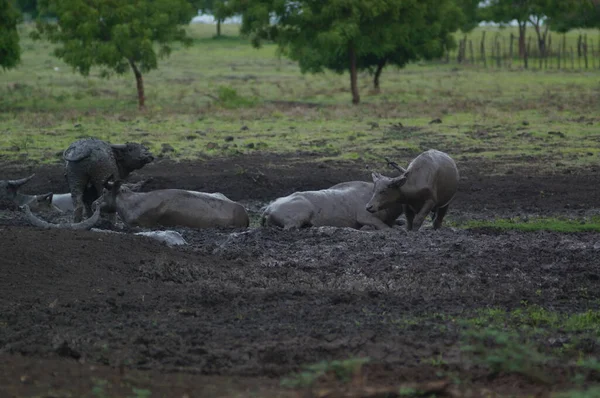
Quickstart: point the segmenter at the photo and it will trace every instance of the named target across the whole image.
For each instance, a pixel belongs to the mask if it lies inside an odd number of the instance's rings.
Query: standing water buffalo
[[[366,225],[379,229],[388,229],[394,224],[397,217],[402,214],[403,208],[401,204],[389,206],[384,210],[376,212],[368,212],[365,207],[373,191],[374,183],[359,181],[352,181],[338,184],[326,189],[315,191],[296,192],[288,196],[277,199],[266,208],[261,217],[261,225],[276,226],[286,229],[316,226],[324,226],[347,227],[358,229]]]
[[[89,138],[73,142],[63,153],[63,157],[66,162],[66,175],[69,186],[74,209],[74,222],[82,221],[84,204],[83,195],[89,182],[95,189],[98,196],[102,191],[104,182],[112,175],[124,180],[132,171],[136,170],[153,161],[153,156],[142,144],[130,143],[116,145],[107,143],[99,139]],[[87,215],[91,215],[91,206],[86,202],[85,206]]]
[[[176,189],[166,189],[147,192],[134,192],[119,181],[109,181],[105,184],[103,205],[112,211],[116,211],[126,225],[144,227],[167,226],[182,226],[194,228],[229,227],[247,228],[249,224],[249,217],[244,207],[219,193],[214,194]]]
[[[453,159],[445,153],[434,149],[430,149],[417,156],[409,165],[407,169],[397,167],[403,175],[394,178],[386,177],[378,173],[373,173],[374,188],[372,196],[366,206],[367,211],[374,213],[403,203],[407,221],[407,230],[418,230],[430,212],[434,212],[434,220],[433,225],[434,229],[440,228],[444,217],[447,212],[449,204],[456,194],[459,180],[459,172]]]

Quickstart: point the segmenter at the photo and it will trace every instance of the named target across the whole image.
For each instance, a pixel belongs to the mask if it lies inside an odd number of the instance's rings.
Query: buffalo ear
[[[372,176],[373,182],[375,182],[379,181],[382,177],[382,175],[380,173],[376,172],[372,172]]]

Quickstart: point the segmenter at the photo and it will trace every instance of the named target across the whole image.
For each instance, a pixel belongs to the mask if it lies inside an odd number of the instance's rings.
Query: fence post
[[[545,53],[546,58],[545,62],[545,66],[547,70],[549,68],[552,69],[552,36],[550,33],[548,37],[548,42]]]
[[[528,62],[530,54],[531,46],[531,37],[528,37],[527,43],[524,60],[525,69],[529,68],[528,67]]]
[[[473,44],[472,40],[469,40],[469,45],[470,61],[472,65],[475,65],[475,59],[474,55]]]
[[[497,49],[496,53],[497,57],[497,67],[500,68],[501,68],[502,64],[502,53],[501,44],[499,40],[496,41]]]
[[[487,32],[483,31],[480,46],[480,55],[481,59],[483,62],[484,67],[487,68],[487,63],[485,51],[485,39],[486,33]]]
[[[592,39],[590,43],[591,49],[591,53],[592,69],[595,69],[595,54],[593,41]]]
[[[523,65],[524,69],[528,69],[528,58],[529,54],[527,46],[525,47],[525,51],[523,55]]]
[[[587,38],[587,34],[585,34],[584,37],[583,47],[584,59],[585,69],[588,69],[588,51]]]
[[[578,38],[577,47],[578,66],[579,69],[581,69],[581,65],[582,49],[583,36],[580,34]]]
[[[572,45],[570,48],[571,62],[571,69],[574,70],[574,53]]]
[[[561,44],[560,41],[558,45],[557,60],[557,69],[560,70],[561,68]]]
[[[512,32],[510,35],[509,54],[509,67],[512,67],[513,57],[513,49],[514,39],[514,35]]]

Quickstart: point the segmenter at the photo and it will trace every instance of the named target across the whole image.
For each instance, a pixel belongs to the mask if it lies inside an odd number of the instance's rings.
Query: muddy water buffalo
[[[84,204],[83,195],[89,182],[95,189],[97,197],[102,191],[104,182],[112,175],[119,179],[124,179],[133,171],[139,169],[154,160],[153,156],[143,145],[136,143],[129,143],[116,145],[108,143],[98,139],[90,138],[75,141],[64,151],[63,156],[66,163],[66,175],[72,199],[74,210],[74,222],[82,221]],[[86,200],[85,206],[88,217],[91,212],[91,207]]]
[[[373,173],[374,188],[373,194],[365,208],[370,212],[375,212],[403,203],[407,221],[407,230],[419,230],[428,213],[433,212],[433,225],[434,229],[440,228],[450,203],[456,194],[459,180],[459,172],[453,159],[447,153],[432,149],[419,154],[409,165],[407,169],[396,167],[403,173],[398,177],[392,178],[383,176],[378,173]]]
[[[48,193],[40,195],[29,195],[19,192],[20,188],[32,179],[35,175],[34,173],[30,176],[25,178],[13,180],[0,180],[0,201],[11,203],[18,207],[25,205],[27,205],[32,209],[36,211],[43,210],[56,210],[52,205],[52,193]]]
[[[361,181],[352,181],[338,184],[326,189],[315,191],[296,192],[288,196],[277,199],[267,206],[261,217],[261,226],[277,226],[285,229],[318,226],[348,227],[358,229],[366,225],[379,229],[388,229],[394,224],[397,217],[402,214],[403,205],[392,205],[383,210],[372,213],[367,211],[365,207],[372,194],[374,185],[373,183]]]
[[[53,208],[62,212],[70,212],[74,211],[73,202],[70,193],[65,193],[61,194],[45,194],[50,196],[51,204]],[[134,183],[122,184],[127,187],[133,191],[138,191],[148,182],[152,180],[152,178],[144,180]],[[96,199],[90,199],[92,196],[97,197],[95,188],[88,186],[84,194],[84,202],[89,201],[93,202]],[[37,210],[35,208],[30,206],[31,210],[33,211]]]
[[[182,226],[194,228],[228,227],[237,228],[246,228],[249,224],[249,217],[244,207],[219,193],[214,194],[176,189],[157,190],[143,193],[132,191],[118,180],[107,182],[103,192],[103,206],[115,210],[127,225],[145,227],[168,226]]]

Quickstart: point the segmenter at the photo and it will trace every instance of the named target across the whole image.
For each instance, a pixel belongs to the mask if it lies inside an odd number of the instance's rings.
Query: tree
[[[298,62],[302,72],[318,73],[327,68],[339,73],[349,71],[353,104],[360,102],[357,80],[358,70],[370,70],[374,75],[374,85],[378,88],[380,75],[384,66],[389,63],[402,67],[411,60],[441,54],[445,46],[452,46],[453,40],[449,33],[457,29],[463,20],[461,10],[453,0],[332,0],[328,1],[300,0],[292,2],[281,0],[238,0],[237,6],[242,15],[241,33],[250,35],[254,45],[259,46],[262,39],[270,39],[276,42],[281,53]]]
[[[234,15],[234,10],[232,7],[230,2],[226,0],[197,0],[192,2],[202,13],[207,14],[211,14],[214,18],[216,22],[217,32],[216,36],[218,37],[221,36],[221,25],[224,20]]]
[[[484,8],[482,12],[482,19],[502,23],[508,23],[516,19],[519,29],[519,54],[522,58],[526,52],[525,43],[525,39],[527,24],[531,24],[536,32],[539,50],[542,55],[546,53],[546,41],[550,24],[546,22],[553,18],[569,11],[582,0],[490,0]]]
[[[45,37],[52,42],[62,44],[54,50],[54,54],[86,77],[93,66],[101,67],[101,76],[109,77],[111,73],[124,74],[130,67],[133,72],[136,80],[139,107],[144,109],[145,103],[143,73],[158,68],[158,60],[171,54],[173,42],[180,42],[186,45],[192,43],[181,24],[188,24],[194,12],[189,2],[182,0],[132,0],[128,1],[98,0],[92,2],[84,0],[39,0],[40,15],[37,21],[37,30],[34,34],[35,38]],[[42,18],[49,13],[56,15],[58,20],[55,24]]]
[[[16,0],[16,4],[19,10],[24,14],[28,14],[30,18],[36,18],[38,14],[37,4],[37,0]]]
[[[0,66],[4,69],[14,68],[20,62],[20,52],[19,37],[17,29],[17,25],[20,19],[20,14],[14,6],[11,0],[0,0]]]

